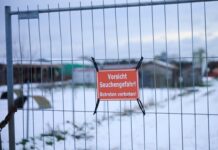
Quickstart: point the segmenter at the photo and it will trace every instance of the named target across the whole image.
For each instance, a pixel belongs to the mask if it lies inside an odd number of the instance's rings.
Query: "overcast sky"
[[[50,13],[50,35],[49,28],[48,13],[40,14],[38,19],[31,19],[28,26],[28,20],[18,20],[17,14],[12,17],[13,47],[15,60],[20,58],[20,48],[23,53],[23,59],[37,59],[41,58],[57,60],[64,60],[77,59],[83,55],[89,57],[94,56],[98,59],[138,58],[142,55],[147,59],[151,59],[162,52],[167,51],[169,57],[192,57],[192,31],[193,33],[193,44],[194,50],[201,48],[205,49],[205,30],[204,3],[193,3],[192,8],[192,21],[191,18],[191,4],[180,4],[178,8],[179,15],[177,12],[177,5],[166,5],[166,19],[164,15],[164,5],[151,7],[147,6],[140,7],[128,8],[128,21],[127,18],[127,8],[117,8],[115,17],[115,9],[105,9],[105,23],[103,17],[103,10],[93,10],[93,29],[92,26],[92,14],[91,10],[80,13],[80,11],[68,12],[61,12],[59,21],[59,13]],[[60,8],[69,7],[69,1],[37,1],[28,1],[22,0],[12,1],[8,1],[0,0],[0,22],[1,27],[0,34],[0,59],[5,60],[5,37],[4,14],[4,5],[10,5],[12,10],[27,10],[27,4],[30,9],[36,10],[38,4],[40,9],[48,8],[48,3],[50,8],[57,8],[59,2]],[[208,56],[213,58],[218,57],[218,32],[217,28],[218,24],[218,2],[208,2],[206,5],[206,20],[207,46]],[[79,1],[74,1],[70,3],[70,7],[80,7]],[[81,4],[84,6],[91,5],[89,0],[83,0]],[[98,0],[94,0],[92,5],[101,5],[102,1]],[[105,4],[113,4],[115,0],[105,0]],[[141,39],[142,43],[140,43],[140,21],[141,23]],[[165,18],[166,20],[166,30],[167,34],[165,34]],[[123,0],[118,3],[126,3]],[[41,38],[41,44],[39,38],[39,34]],[[69,33],[72,29],[72,35]],[[70,24],[70,17],[71,19],[71,27]],[[41,53],[40,50],[40,43],[41,45]],[[139,45],[142,44],[142,49]],[[130,3],[135,1],[131,0]],[[82,26],[83,32],[81,31]],[[117,31],[116,29],[117,22]],[[180,36],[180,45],[179,39]],[[166,44],[167,37],[167,46]]]

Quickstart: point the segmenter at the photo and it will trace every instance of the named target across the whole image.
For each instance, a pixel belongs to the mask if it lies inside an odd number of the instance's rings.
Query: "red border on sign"
[[[138,99],[139,99],[140,94],[139,93],[139,85],[138,74],[138,70],[136,69],[118,69],[120,70],[116,69],[109,69],[107,70],[100,70],[99,72],[98,71],[96,75],[97,79],[97,95],[98,99],[100,99],[102,101],[110,101],[125,100],[129,100],[134,101]],[[136,73],[136,82],[137,84],[136,95],[137,93],[136,98],[125,98],[127,97],[123,98],[112,98],[114,99],[110,98],[100,98],[99,93],[100,93],[99,89],[98,85],[99,87],[98,83],[99,79],[98,81],[98,73],[100,72],[110,72],[110,71],[114,72],[119,71],[135,71]]]

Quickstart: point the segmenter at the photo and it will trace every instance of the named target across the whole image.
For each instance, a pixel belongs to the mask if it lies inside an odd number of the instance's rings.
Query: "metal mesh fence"
[[[9,141],[11,150],[15,146],[19,149],[96,149],[217,149],[218,129],[217,125],[218,117],[216,94],[217,79],[209,76],[211,70],[207,70],[211,62],[217,63],[217,44],[216,19],[218,15],[216,11],[217,1],[185,1],[159,1],[118,4],[110,4],[94,5],[83,6],[73,7],[70,3],[68,8],[51,8],[32,10],[19,10],[8,11],[6,19],[12,20],[11,28],[6,30],[9,41],[7,49],[7,54],[8,67],[4,74],[6,79],[6,71],[12,75],[8,77],[8,89],[9,109],[15,99],[19,97],[15,91],[21,91],[28,98],[23,107],[16,112],[14,124],[9,126]],[[114,67],[133,67],[142,55],[144,59],[139,75],[140,83],[140,96],[147,115],[142,115],[137,103],[133,101],[101,101],[96,116],[93,112],[97,98],[95,72],[90,57],[94,57],[101,68]],[[3,146],[7,147],[6,129],[3,138]],[[5,90],[5,80],[1,80],[1,91]]]

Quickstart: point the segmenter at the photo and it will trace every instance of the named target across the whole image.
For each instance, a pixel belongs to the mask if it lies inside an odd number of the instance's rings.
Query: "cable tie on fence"
[[[100,99],[97,99],[97,101],[93,115],[95,115],[97,111],[98,105],[99,107]]]
[[[97,73],[99,71],[98,66],[96,62],[94,57],[91,57],[93,64],[96,70]],[[100,101],[100,99],[98,97],[95,108],[93,115],[95,115],[97,111]]]
[[[136,67],[136,70],[138,70],[141,66],[143,59],[142,55],[141,58],[138,63]]]
[[[145,111],[144,107],[141,101],[139,100],[141,99],[137,99],[138,104],[144,116],[146,114]]]
[[[1,130],[5,127],[12,117],[15,112],[17,111],[17,107],[15,106],[13,106],[5,118],[1,123],[0,121],[0,128]]]
[[[93,64],[97,72],[99,71],[98,66],[96,62],[94,57],[91,57]]]

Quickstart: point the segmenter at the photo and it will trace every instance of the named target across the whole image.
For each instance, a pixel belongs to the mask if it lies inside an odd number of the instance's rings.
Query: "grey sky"
[[[94,10],[94,25],[95,57],[98,59],[111,59],[124,58],[138,58],[142,55],[146,58],[153,58],[153,56],[159,54],[163,51],[166,51],[165,46],[165,37],[164,6],[153,6],[154,44],[154,52],[152,46],[153,42],[152,29],[152,19],[151,8],[150,6],[141,7],[141,22],[142,44],[142,51],[140,50],[139,7],[129,8],[129,41],[130,51],[128,51],[127,17],[127,12],[126,8],[117,9],[117,24],[119,48],[119,54],[117,51],[117,45],[115,19],[115,9],[109,9],[105,10],[106,48],[105,50],[104,33],[103,10]],[[181,4],[179,7],[179,19],[180,49],[179,49],[178,32],[177,5],[170,5],[166,6],[167,44],[169,56],[179,56],[179,51],[180,50],[181,57],[192,57],[192,37],[190,8],[190,4]],[[18,23],[17,16],[13,16],[12,20],[13,36],[13,46],[15,58],[19,58],[19,46],[25,54],[24,56],[26,59],[30,57],[30,51],[29,44],[31,41],[31,47],[32,59],[36,59],[40,58],[38,23],[38,19],[30,20],[30,28],[31,40],[29,43],[28,24],[28,20],[20,20],[20,27],[21,39],[19,44]],[[52,47],[52,58],[55,59],[60,60],[62,54],[64,60],[72,58],[71,51],[70,31],[69,12],[60,13],[61,18],[62,48],[61,46],[60,37],[59,18],[58,13],[51,13],[50,15]],[[28,5],[30,9],[37,9],[37,5],[39,4],[39,8],[47,8],[49,3],[49,8],[57,8],[59,2],[61,7],[69,7],[69,1],[27,1],[22,0],[18,1],[0,1],[0,17],[1,21],[0,40],[0,56],[3,60],[5,56],[4,5],[11,5],[13,10],[17,10],[19,6],[19,10],[26,10]],[[208,52],[208,57],[218,57],[218,33],[217,29],[218,23],[218,15],[217,10],[218,6],[218,2],[210,2],[206,4]],[[194,50],[201,48],[205,48],[205,36],[204,7],[203,3],[194,3],[192,8],[193,10],[193,24]],[[94,55],[93,46],[91,11],[82,11],[83,40],[84,40],[83,44],[84,55],[89,57]],[[76,59],[82,56],[81,28],[80,11],[71,13],[72,26],[71,24],[72,34],[73,58]],[[42,52],[42,58],[50,59],[51,57],[48,20],[48,14],[40,14],[40,28]],[[70,3],[72,7],[79,6],[79,1],[74,1]],[[86,0],[82,1],[82,5],[90,5],[90,1]],[[105,4],[113,4],[114,0],[105,0]],[[96,5],[102,4],[102,1],[97,0],[92,3]],[[125,3],[125,1],[119,1],[119,3]],[[135,2],[133,0],[128,2]]]

